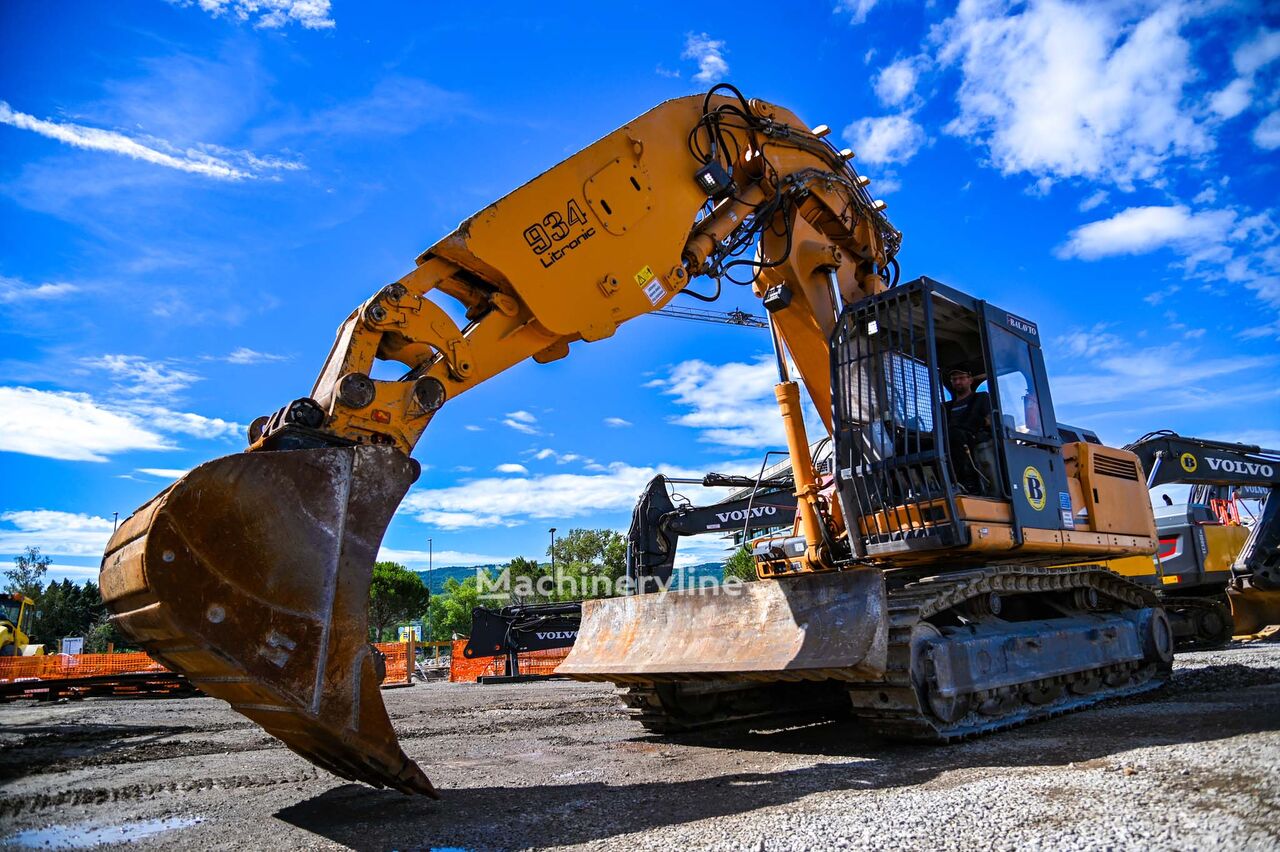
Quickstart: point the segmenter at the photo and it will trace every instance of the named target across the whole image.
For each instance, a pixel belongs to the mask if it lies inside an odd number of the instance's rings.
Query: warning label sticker
[[[652,305],[657,305],[667,293],[660,279],[656,277],[651,267],[647,265],[636,273],[634,277],[638,285],[642,287],[644,293]]]
[[[1059,492],[1059,505],[1064,529],[1074,529],[1075,527],[1071,501],[1069,492]]]

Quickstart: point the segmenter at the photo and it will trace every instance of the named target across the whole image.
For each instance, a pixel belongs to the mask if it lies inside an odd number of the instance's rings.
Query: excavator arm
[[[256,448],[337,444],[386,444],[409,454],[442,404],[529,357],[543,363],[566,356],[571,343],[608,338],[623,322],[662,308],[701,274],[731,280],[738,265],[758,273],[749,282],[766,304],[818,410],[829,420],[830,389],[827,342],[842,302],[882,290],[900,239],[845,157],[787,110],[765,103],[709,94],[666,101],[482,210],[418,257],[415,270],[383,288],[346,319],[309,397],[255,422],[249,437]],[[395,381],[369,378],[376,360],[400,362],[409,372]],[[736,258],[760,237],[760,260]]]
[[[787,352],[830,432],[831,390],[828,343],[842,304],[880,291],[891,283],[900,237],[842,153],[788,111],[720,85],[707,94],[667,101],[599,140],[468,219],[420,256],[409,274],[383,287],[345,320],[311,393],[252,423],[248,451],[201,465],[132,515],[112,537],[102,563],[101,588],[116,625],[156,657],[253,720],[308,760],[345,778],[434,796],[425,774],[400,749],[378,691],[382,661],[367,640],[367,601],[372,565],[388,522],[421,468],[409,456],[440,407],[478,384],[530,358],[543,363],[566,356],[572,344],[608,338],[622,322],[662,308],[699,276],[751,286],[770,312],[780,372],[787,379]],[[810,469],[795,384],[784,380],[777,391],[789,432],[802,525],[814,565],[832,537]],[[394,381],[374,377],[378,361],[398,362],[408,370]]]

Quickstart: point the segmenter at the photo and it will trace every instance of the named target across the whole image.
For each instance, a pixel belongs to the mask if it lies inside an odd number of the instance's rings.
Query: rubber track
[[[843,684],[854,706],[853,713],[879,733],[892,738],[946,742],[1000,730],[1091,706],[1101,701],[1156,689],[1167,680],[1172,666],[1163,663],[1145,677],[1137,664],[1121,664],[1096,671],[1100,676],[1125,677],[1127,684],[1102,688],[1087,695],[1069,695],[1043,705],[1021,704],[1002,716],[975,721],[976,712],[950,727],[942,727],[922,702],[910,679],[910,638],[916,623],[984,594],[1055,593],[1090,588],[1127,608],[1145,608],[1161,605],[1156,594],[1113,573],[1097,568],[1066,569],[1019,566],[1003,566],[967,570],[916,579],[888,592],[889,630],[889,669],[883,681]],[[691,715],[664,703],[655,683],[622,686],[617,693],[631,716],[652,733],[667,734],[719,727],[743,721],[801,715],[827,716],[835,709],[829,700],[778,707],[778,693],[770,696],[771,686],[747,686],[724,694],[713,714]]]
[[[1212,650],[1224,647],[1231,641],[1233,632],[1233,622],[1230,608],[1223,600],[1209,597],[1178,597],[1164,597],[1163,605],[1167,611],[1190,610],[1216,610],[1227,630],[1224,634],[1213,636],[1199,634],[1176,640],[1174,650],[1184,652],[1189,651]]]
[[[854,716],[867,723],[873,731],[888,738],[936,742],[949,742],[1006,729],[1088,707],[1108,699],[1132,695],[1159,688],[1171,675],[1171,662],[1144,666],[1134,663],[1116,664],[1089,672],[1102,677],[1105,683],[1086,695],[1075,695],[1065,688],[1074,675],[1024,682],[1007,688],[1015,703],[999,716],[985,716],[974,710],[955,722],[945,724],[932,713],[913,684],[910,669],[912,632],[917,624],[972,599],[987,594],[1051,594],[1091,588],[1125,608],[1139,609],[1161,605],[1153,592],[1099,567],[1072,569],[1001,566],[925,578],[889,594],[889,643],[888,670],[883,681],[849,684]],[[1060,687],[1062,695],[1043,704],[1031,704],[1024,691],[1039,686]],[[1105,686],[1106,678],[1126,681],[1115,686]]]

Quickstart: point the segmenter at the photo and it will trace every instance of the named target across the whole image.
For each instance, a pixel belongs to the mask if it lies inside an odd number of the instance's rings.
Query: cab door
[[[986,355],[991,371],[988,377],[994,424],[1003,459],[1003,473],[1012,508],[1015,538],[1021,543],[1023,527],[1051,530],[1071,529],[1074,525],[1064,463],[1036,324],[983,302]]]

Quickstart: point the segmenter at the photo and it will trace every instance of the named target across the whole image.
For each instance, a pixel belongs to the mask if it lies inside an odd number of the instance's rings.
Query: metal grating
[[[934,377],[938,375],[936,351],[928,331],[932,325],[932,296],[926,288],[911,284],[883,293],[844,311],[832,347],[836,425],[839,435],[837,468],[842,500],[856,519],[868,555],[924,546],[947,546],[961,541],[941,427],[941,394]]]

